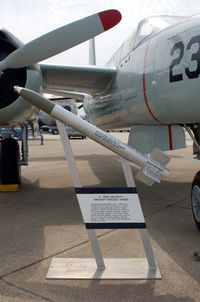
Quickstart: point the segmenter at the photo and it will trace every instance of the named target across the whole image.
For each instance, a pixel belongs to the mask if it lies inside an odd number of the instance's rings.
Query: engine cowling
[[[18,85],[19,86],[24,87],[40,92],[42,87],[42,78],[40,69],[38,65],[33,65],[26,68],[14,69],[8,69],[3,71],[0,75],[0,126],[14,126],[22,123],[25,121],[32,120],[35,116],[37,109],[29,104],[14,91],[13,87]],[[9,32],[3,29],[4,30],[0,30],[0,61],[6,58],[10,53],[14,51],[19,47],[23,45],[21,41],[20,41]]]

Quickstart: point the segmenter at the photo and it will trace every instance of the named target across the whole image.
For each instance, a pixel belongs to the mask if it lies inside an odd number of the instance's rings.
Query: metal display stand
[[[96,235],[95,230],[91,228],[86,228],[94,256],[94,259],[86,258],[83,259],[79,258],[53,258],[50,265],[46,278],[49,279],[160,279],[161,277],[160,272],[156,263],[150,241],[147,229],[146,228],[145,221],[143,221],[144,228],[139,228],[139,230],[146,255],[146,258],[110,258],[104,259],[102,255]],[[79,174],[68,137],[66,127],[67,126],[59,121],[56,121],[68,163],[70,172],[73,182],[75,188],[82,188]],[[127,160],[121,158],[121,162],[128,188],[135,188],[135,184],[132,172],[129,164]],[[85,222],[84,216],[82,211],[83,218]],[[134,195],[138,198],[138,194]]]

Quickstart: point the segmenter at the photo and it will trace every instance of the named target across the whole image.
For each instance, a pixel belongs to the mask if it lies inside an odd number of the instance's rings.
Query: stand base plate
[[[110,258],[104,259],[105,267],[104,269],[98,269],[96,263],[95,259],[87,258],[53,258],[48,271],[46,278],[49,279],[160,279],[161,277],[158,267],[150,268],[146,258]]]

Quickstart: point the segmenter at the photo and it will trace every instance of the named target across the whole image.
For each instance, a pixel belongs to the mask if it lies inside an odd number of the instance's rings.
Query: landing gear
[[[195,176],[192,185],[191,195],[192,211],[193,215],[196,225],[200,232],[200,170]]]
[[[190,136],[193,141],[193,154],[195,157],[195,158],[199,160],[200,158],[200,124],[187,124],[189,125],[184,124],[184,126],[186,130]]]
[[[28,165],[28,129],[27,125],[22,125],[18,132],[15,130],[10,132],[9,136],[4,136],[0,141],[0,191],[6,191],[15,190],[12,188],[18,188],[21,183],[21,165]],[[21,155],[20,153],[20,149],[19,145],[18,140],[21,140]],[[12,138],[14,137],[19,139]]]

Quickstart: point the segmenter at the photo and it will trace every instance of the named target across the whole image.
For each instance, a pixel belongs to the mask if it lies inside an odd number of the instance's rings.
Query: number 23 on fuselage
[[[150,97],[154,111],[154,114],[161,123],[181,123],[199,122],[200,119],[199,114],[200,110],[199,87],[200,63],[200,29],[199,20],[200,16],[195,16],[183,21],[176,25],[161,32],[147,42],[148,46],[146,62],[147,75],[146,76],[147,85],[151,85],[150,90]],[[147,72],[152,68],[152,74]],[[150,75],[149,81],[147,80]]]

